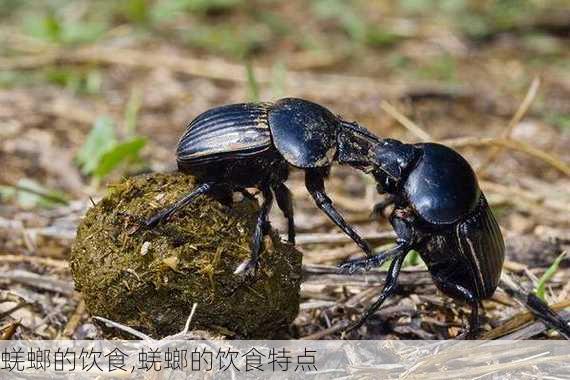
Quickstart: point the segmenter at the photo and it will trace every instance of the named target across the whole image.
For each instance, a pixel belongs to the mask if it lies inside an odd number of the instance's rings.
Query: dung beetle
[[[368,309],[357,323],[350,326],[349,330],[360,327],[396,289],[399,273],[407,253],[411,250],[416,250],[424,261],[437,287],[445,294],[468,303],[472,309],[468,336],[475,336],[479,326],[479,305],[481,300],[491,297],[498,285],[504,259],[504,242],[500,229],[484,195],[480,190],[476,176],[468,162],[451,148],[436,143],[407,144],[387,138],[376,144],[371,153],[374,157],[375,167],[371,170],[377,182],[378,191],[389,195],[394,207],[389,219],[397,235],[396,245],[392,248],[367,258],[348,261],[340,266],[342,270],[350,272],[380,265],[389,259],[393,259],[389,268],[386,282],[380,296]],[[385,207],[385,202],[376,208]]]
[[[248,187],[257,187],[264,197],[252,239],[250,259],[237,268],[236,272],[256,272],[263,235],[269,230],[268,214],[272,205],[274,195],[280,209],[288,220],[288,242],[295,244],[294,214],[290,191],[284,183],[288,177],[290,165],[305,171],[305,183],[317,206],[369,256],[373,255],[372,249],[343,218],[325,192],[324,182],[333,163],[347,164],[360,169],[365,169],[371,147],[379,141],[377,137],[355,123],[345,121],[318,104],[298,98],[285,98],[272,103],[246,103],[226,105],[208,110],[191,121],[179,142],[176,155],[179,171],[190,173],[199,180],[199,184],[194,190],[172,205],[145,221],[145,225],[150,228],[167,219],[178,210],[192,202],[198,196],[207,193],[230,205],[233,191],[244,191]]]

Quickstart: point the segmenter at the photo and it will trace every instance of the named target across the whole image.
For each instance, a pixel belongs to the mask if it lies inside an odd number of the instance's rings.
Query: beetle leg
[[[269,231],[269,223],[267,219],[273,202],[273,195],[268,185],[262,185],[261,190],[264,198],[259,215],[258,216],[252,240],[251,254],[250,259],[245,261],[237,267],[233,274],[249,273],[253,271],[254,277],[258,266],[262,242],[264,234]]]
[[[199,185],[191,192],[179,200],[171,206],[165,209],[164,209],[145,221],[144,224],[147,228],[152,228],[171,217],[175,213],[189,204],[197,197],[206,193],[210,191],[214,185],[214,183],[208,182]]]
[[[405,254],[411,249],[415,234],[413,225],[406,218],[406,211],[397,209],[391,215],[390,220],[397,237],[396,242],[396,246],[392,248],[362,259],[349,260],[339,266],[341,272],[345,272],[352,273],[359,269],[364,269],[368,270],[372,267],[376,267],[380,266],[385,262],[393,257]]]
[[[295,233],[294,218],[294,214],[291,191],[287,187],[284,183],[280,183],[273,187],[275,194],[276,200],[279,207],[288,221],[288,242],[295,245]]]
[[[471,313],[469,325],[469,329],[467,334],[467,338],[470,339],[475,339],[477,336],[480,328],[479,311],[479,305],[478,301],[474,300],[470,302],[471,308]]]
[[[394,293],[397,287],[399,274],[404,260],[407,254],[407,250],[400,255],[395,257],[390,266],[383,290],[378,299],[370,306],[368,308],[359,321],[347,327],[346,332],[348,332],[356,329],[363,325],[369,317],[371,317],[382,304],[388,298]]]
[[[339,269],[341,273],[347,273],[351,274],[355,272],[360,269],[364,269],[368,270],[372,267],[379,267],[388,260],[407,252],[408,250],[408,242],[399,242],[396,246],[387,250],[381,252],[373,256],[367,257],[360,259],[349,260],[339,265]]]
[[[471,309],[471,314],[469,320],[469,328],[464,337],[466,339],[475,339],[478,335],[480,327],[479,312],[479,306],[480,300],[470,291],[463,286],[451,284],[446,282],[444,278],[437,277],[439,286],[444,293],[451,293],[460,294],[466,301],[470,305]]]
[[[324,186],[324,179],[323,172],[319,170],[307,170],[305,173],[305,183],[307,189],[315,201],[317,206],[339,227],[365,252],[366,256],[372,256],[373,252],[371,248],[368,244],[344,219],[338,211],[334,207],[331,200],[326,194]]]

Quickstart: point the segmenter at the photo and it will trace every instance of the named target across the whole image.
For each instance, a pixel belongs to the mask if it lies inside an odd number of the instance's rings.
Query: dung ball
[[[193,304],[198,303],[190,327],[242,338],[271,338],[285,330],[298,313],[302,254],[292,246],[281,241],[277,233],[272,229],[264,240],[259,269],[254,278],[234,274],[235,269],[249,257],[251,240],[259,210],[257,200],[246,197],[229,207],[206,195],[198,197],[194,202],[171,217],[169,221],[152,229],[140,228],[141,222],[191,191],[196,183],[193,177],[177,173],[138,176],[109,187],[107,195],[86,213],[79,226],[71,254],[70,263],[76,289],[80,291],[90,314],[118,322],[158,338],[177,333],[183,329]]]

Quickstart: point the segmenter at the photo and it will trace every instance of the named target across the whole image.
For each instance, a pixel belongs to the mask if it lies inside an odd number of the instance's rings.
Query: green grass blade
[[[247,62],[245,68],[246,66],[246,71],[248,87],[249,97],[252,102],[257,102],[260,100],[259,87],[257,80],[256,81],[254,70],[250,62]]]
[[[146,145],[147,140],[143,137],[136,137],[128,141],[117,144],[109,150],[105,152],[93,174],[97,178],[101,179],[105,177],[121,164],[138,160],[141,149]]]
[[[546,284],[553,278],[557,271],[559,267],[560,263],[566,254],[566,251],[562,252],[545,272],[539,280],[535,290],[535,294],[540,298],[544,300],[545,298],[545,292]]]
[[[137,126],[138,116],[142,101],[142,94],[141,90],[137,87],[133,87],[130,92],[130,96],[125,110],[124,120],[125,124],[126,134],[130,136],[134,135]]]
[[[94,126],[89,133],[85,141],[76,156],[76,160],[83,174],[88,175],[92,174],[96,170],[102,156],[117,143],[116,139],[114,122],[110,118],[102,116],[96,119]]]

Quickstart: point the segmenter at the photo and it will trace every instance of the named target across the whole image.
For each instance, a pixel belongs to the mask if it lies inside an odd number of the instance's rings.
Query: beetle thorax
[[[409,173],[401,189],[402,194],[420,217],[430,224],[451,224],[463,218],[474,210],[479,201],[480,191],[475,174],[466,160],[453,150],[442,145],[429,143],[416,145],[423,152],[413,168]]]

